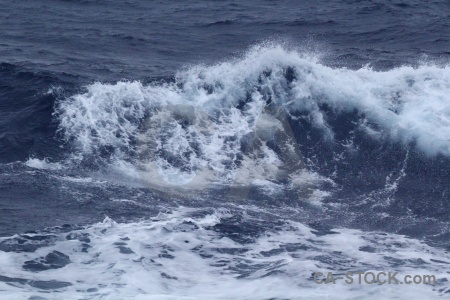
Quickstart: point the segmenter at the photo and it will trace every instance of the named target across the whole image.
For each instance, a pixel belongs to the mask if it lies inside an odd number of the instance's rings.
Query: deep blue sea
[[[444,299],[450,297],[450,0],[231,1],[81,0],[0,0],[0,299],[251,299]],[[379,281],[348,284],[342,279],[330,284],[326,275],[343,276],[348,272],[398,272],[397,278],[432,275],[437,279],[431,284],[389,284]]]

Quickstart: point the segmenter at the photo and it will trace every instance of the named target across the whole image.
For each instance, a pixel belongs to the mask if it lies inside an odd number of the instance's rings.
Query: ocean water
[[[446,299],[450,292],[450,1],[347,0],[333,1],[177,1],[3,0],[0,6],[0,299]],[[330,271],[336,278],[350,272],[398,272],[397,278],[434,275],[434,284],[347,283],[342,279],[330,284],[325,277]]]

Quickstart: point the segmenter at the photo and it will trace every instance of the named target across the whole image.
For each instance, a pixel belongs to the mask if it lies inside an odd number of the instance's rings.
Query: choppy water
[[[150,1],[3,1],[0,11],[0,295],[1,299],[237,299],[373,299],[390,298],[429,299],[449,296],[450,248],[450,65],[450,5],[448,1],[315,1],[257,1],[250,3],[227,1],[193,1],[186,3]],[[316,272],[343,274],[348,271],[395,272],[404,275],[435,275],[435,285],[317,284],[313,279]]]

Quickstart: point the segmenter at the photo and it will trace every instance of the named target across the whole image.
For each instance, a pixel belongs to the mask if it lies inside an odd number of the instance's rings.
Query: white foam
[[[55,242],[34,252],[0,252],[0,263],[2,272],[11,278],[48,281],[53,280],[69,282],[73,285],[58,289],[57,297],[67,299],[97,299],[102,297],[108,299],[312,299],[330,298],[335,299],[387,299],[408,297],[412,299],[433,299],[449,290],[442,280],[449,280],[450,258],[445,252],[404,236],[346,229],[334,229],[335,234],[316,235],[312,229],[298,222],[288,221],[280,230],[268,229],[250,242],[242,243],[224,236],[209,227],[227,222],[226,218],[234,216],[227,210],[218,210],[206,214],[194,209],[181,208],[171,213],[161,214],[151,220],[122,224],[107,218],[102,222],[81,230],[70,232],[72,239],[65,239],[69,233],[55,235]],[[419,275],[435,275],[439,281],[436,286],[426,285],[349,285],[340,280],[336,284],[318,285],[311,280],[312,272],[327,272],[342,273],[348,271],[399,272],[399,280],[406,274]],[[21,267],[24,262],[44,256],[55,250],[68,255],[72,263],[60,269],[54,269],[38,272],[28,272]],[[6,284],[0,281],[0,295],[3,300],[9,295],[26,296],[39,295],[42,290],[25,284]],[[74,237],[90,238],[88,252],[82,252],[83,242]],[[251,219],[247,216],[247,221],[260,224],[261,220]],[[402,264],[396,264],[394,259],[402,260]],[[419,259],[425,263],[416,263]],[[373,249],[368,251],[363,247]]]
[[[114,164],[130,166],[143,178],[159,186],[195,186],[199,184],[223,183],[245,185],[257,180],[280,181],[303,169],[302,157],[295,151],[282,158],[266,142],[276,137],[276,142],[285,147],[285,153],[297,146],[286,118],[296,111],[307,111],[313,125],[322,129],[327,138],[333,139],[334,133],[319,105],[326,104],[337,112],[357,110],[361,115],[360,128],[373,137],[384,135],[398,141],[414,142],[429,155],[441,154],[450,155],[450,66],[423,65],[416,68],[406,66],[386,71],[375,71],[367,67],[356,70],[329,67],[321,64],[313,57],[275,45],[259,45],[240,58],[210,66],[199,65],[177,73],[175,82],[144,85],[139,82],[119,82],[115,84],[95,83],[86,87],[86,91],[59,102],[56,114],[60,120],[60,129],[68,140],[73,140],[83,156],[98,151],[103,147],[113,147]],[[286,76],[290,69],[295,78],[291,83]],[[288,175],[283,167],[287,164],[291,168]],[[242,143],[248,146],[243,152]]]
[[[59,170],[63,169],[63,165],[61,163],[55,162],[49,162],[47,158],[42,159],[34,158],[29,158],[25,163],[27,166],[32,168],[39,169],[55,170]]]

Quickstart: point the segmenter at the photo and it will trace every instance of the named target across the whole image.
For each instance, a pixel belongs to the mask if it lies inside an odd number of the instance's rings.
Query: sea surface
[[[349,299],[445,299],[450,297],[450,0],[229,1],[63,0],[0,0],[0,299]],[[398,272],[397,278],[432,275],[437,279],[433,284],[402,284],[327,282],[327,273],[339,277],[349,272]]]

